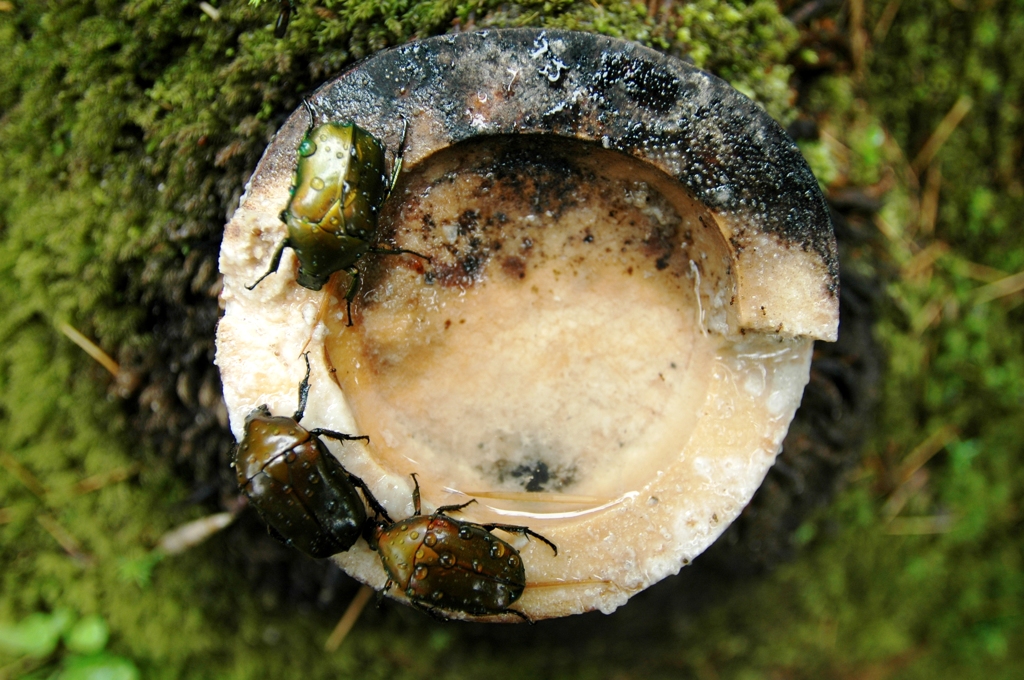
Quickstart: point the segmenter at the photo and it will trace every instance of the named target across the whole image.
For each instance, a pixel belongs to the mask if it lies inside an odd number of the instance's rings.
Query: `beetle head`
[[[372,550],[377,551],[379,546],[379,538],[389,525],[389,524],[377,515],[372,519],[368,519],[363,528],[363,538]]]
[[[251,422],[257,418],[267,418],[272,417],[272,415],[267,404],[263,404],[253,409],[246,417],[245,422],[245,426],[248,427]]]

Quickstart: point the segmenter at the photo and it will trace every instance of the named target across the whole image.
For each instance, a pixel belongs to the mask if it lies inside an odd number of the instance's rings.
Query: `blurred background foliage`
[[[699,0],[688,2],[299,1],[283,40],[272,35],[280,4],[159,0],[68,2],[1,1],[0,9],[0,382],[0,677],[102,677],[328,677],[803,678],[1017,678],[1024,667],[1024,465],[1024,327],[1024,189],[1022,185],[1024,9],[1022,0]],[[289,606],[286,592],[251,587],[252,575],[237,572],[239,546],[231,529],[178,555],[159,544],[166,531],[231,503],[216,497],[230,446],[213,358],[219,235],[265,145],[305,92],[378,49],[444,31],[519,25],[577,28],[637,40],[721,75],[792,127],[833,205],[853,205],[847,268],[884,282],[875,334],[887,358],[879,408],[862,461],[848,476],[843,493],[794,531],[795,558],[765,574],[733,582],[708,606],[675,612],[654,636],[628,636],[629,606],[598,623],[620,639],[548,636],[545,622],[528,632],[478,634],[474,626],[440,624],[395,606],[368,610],[338,653],[321,651],[346,597],[323,596],[324,606]],[[112,376],[71,341],[75,328],[106,351]],[[350,596],[354,585],[322,588]]]

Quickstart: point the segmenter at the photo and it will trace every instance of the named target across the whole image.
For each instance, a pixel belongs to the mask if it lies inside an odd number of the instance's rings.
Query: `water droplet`
[[[472,536],[472,532],[470,528],[466,526],[460,527],[459,534],[458,534],[461,539],[466,540],[470,539]]]
[[[421,549],[416,551],[415,556],[416,559],[420,559],[424,558],[425,554],[425,552]]]
[[[400,531],[404,532],[408,530],[408,526],[407,524],[403,524],[399,526]]]
[[[491,557],[496,559],[504,556],[505,552],[504,546],[500,543],[496,543],[491,546],[490,553]]]
[[[513,567],[518,566],[519,562],[519,558],[515,555],[511,555],[508,560],[508,564]]]
[[[433,547],[437,542],[437,538],[435,534],[431,532],[427,532],[424,538],[424,544],[429,547]]]
[[[440,555],[439,561],[443,567],[450,568],[456,565],[456,557],[451,553],[444,553]]]
[[[418,565],[415,569],[412,577],[418,580],[423,580],[427,578],[429,572],[427,567],[424,565]]]
[[[434,601],[440,601],[443,597],[444,595],[442,591],[434,591],[431,596]]]
[[[313,190],[319,191],[324,189],[325,183],[323,179],[319,177],[315,177],[310,181],[310,185]]]
[[[298,149],[299,155],[304,158],[313,155],[317,149],[315,142],[309,139],[304,139]]]
[[[473,570],[477,573],[481,573],[483,570],[483,566],[479,560],[474,559],[472,562],[472,566]]]
[[[410,539],[412,540],[416,540],[418,539],[420,535],[418,531],[412,531],[409,535]]]

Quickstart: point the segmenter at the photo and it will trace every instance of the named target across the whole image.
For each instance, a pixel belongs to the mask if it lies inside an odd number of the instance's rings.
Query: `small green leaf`
[[[109,638],[109,629],[103,618],[96,614],[85,617],[72,627],[65,637],[65,643],[69,650],[82,654],[91,654],[101,651],[106,645]]]
[[[38,612],[30,615],[14,625],[0,624],[0,645],[16,653],[39,658],[47,656],[54,651],[61,636],[70,626],[74,619],[74,613],[65,609],[58,609],[51,613]]]
[[[132,661],[126,658],[103,653],[97,655],[87,656],[72,656],[67,658],[61,672],[56,676],[56,680],[139,680],[141,676],[139,670]]]

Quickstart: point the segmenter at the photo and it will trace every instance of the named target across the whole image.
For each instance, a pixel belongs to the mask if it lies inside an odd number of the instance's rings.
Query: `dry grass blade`
[[[881,14],[877,22],[873,31],[873,37],[876,44],[881,43],[886,37],[889,31],[901,5],[902,0],[890,0]]]
[[[948,253],[950,249],[949,245],[941,241],[935,241],[915,255],[902,267],[902,276],[907,279],[916,279],[928,272],[939,258]]]
[[[5,452],[0,452],[0,464],[5,468],[34,495],[44,501],[46,500],[47,490],[32,473],[9,454]]]
[[[893,255],[902,263],[909,261],[912,256],[911,242],[907,240],[901,230],[886,220],[879,214],[876,213],[872,218],[873,223],[892,245],[894,250]]]
[[[924,188],[921,194],[918,221],[918,228],[920,233],[929,236],[933,235],[938,214],[939,196],[942,178],[941,167],[938,162],[932,162],[929,166],[926,175]]]
[[[893,482],[898,485],[905,483],[918,470],[922,467],[935,455],[957,437],[957,429],[950,425],[944,425],[930,435],[907,455],[893,474]]]
[[[198,3],[200,10],[214,21],[219,21],[221,17],[221,11],[207,2],[203,1]]]
[[[975,303],[982,304],[1020,292],[1024,289],[1024,271],[1011,275],[979,288],[975,293]]]
[[[116,380],[119,376],[120,372],[120,368],[117,362],[115,361],[99,347],[85,336],[67,323],[59,323],[58,327],[64,335],[81,348],[91,357],[103,366]]]
[[[158,542],[158,548],[166,554],[172,555],[181,553],[203,542],[228,526],[235,520],[237,514],[232,512],[221,512],[192,521],[173,529],[162,536]]]
[[[124,468],[116,469],[112,471],[91,476],[75,484],[73,488],[74,493],[79,495],[93,492],[101,489],[111,484],[120,483],[139,473],[139,465],[132,465]]]
[[[864,0],[849,0],[850,48],[855,74],[858,79],[862,79],[865,71],[865,58],[868,48],[868,36],[864,26]]]
[[[936,155],[973,106],[973,100],[968,95],[961,95],[933,132],[911,164],[913,170],[919,173],[929,166]]]
[[[41,514],[36,517],[38,522],[70,556],[84,563],[91,564],[94,562],[93,558],[85,552],[77,539],[54,518],[48,514]]]
[[[922,535],[948,533],[953,527],[956,519],[951,515],[938,515],[934,516],[895,518],[886,528],[886,533],[893,535]]]
[[[885,521],[890,523],[896,521],[896,517],[902,510],[908,501],[926,486],[929,476],[923,468],[926,463],[959,435],[957,431],[952,425],[945,425],[934,432],[911,451],[891,474],[890,479],[894,488],[882,508],[881,513]]]
[[[984,283],[993,283],[1007,277],[1007,273],[998,269],[961,259],[956,257],[954,264],[960,274],[965,277]]]
[[[363,585],[356,594],[325,643],[324,650],[329,653],[337,650],[354,626],[374,591],[370,586]]]

